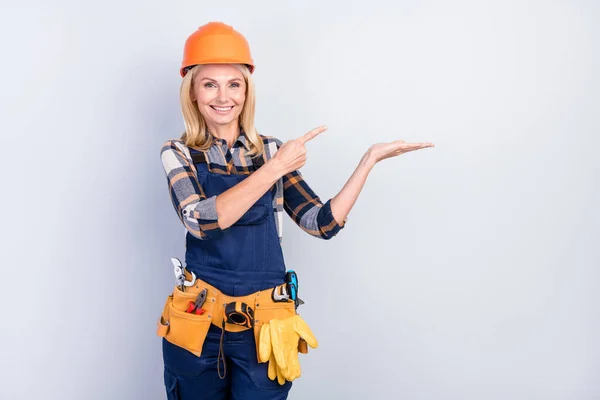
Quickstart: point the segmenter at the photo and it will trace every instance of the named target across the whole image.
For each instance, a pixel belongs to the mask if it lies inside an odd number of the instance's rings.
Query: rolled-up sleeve
[[[171,140],[164,143],[161,149],[161,160],[168,184],[170,196],[173,206],[179,218],[189,233],[197,238],[203,240],[218,236],[223,233],[218,224],[218,217],[216,207],[216,196],[207,198],[205,193],[197,178],[195,169],[190,161],[183,144],[177,141]]]
[[[327,240],[333,238],[339,231],[345,227],[347,217],[340,225],[335,219],[331,210],[331,198],[323,203],[302,177],[301,172],[297,170],[283,176],[284,198],[284,208],[286,212],[297,225],[306,232],[313,236]]]

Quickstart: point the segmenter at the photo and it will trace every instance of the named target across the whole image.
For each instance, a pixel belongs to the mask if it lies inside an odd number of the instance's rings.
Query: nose
[[[226,89],[222,87],[220,87],[217,94],[217,102],[221,103],[225,103],[227,102]]]

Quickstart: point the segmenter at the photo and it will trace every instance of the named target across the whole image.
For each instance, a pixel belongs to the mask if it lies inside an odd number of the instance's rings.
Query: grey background
[[[323,123],[330,129],[308,145],[308,162],[301,172],[324,201],[337,194],[370,144],[398,139],[435,142],[436,147],[384,161],[374,168],[344,230],[330,242],[307,236],[286,217],[283,244],[288,267],[298,271],[304,305],[300,310],[320,341],[320,347],[302,358],[303,377],[296,381],[289,399],[554,399],[577,400],[600,399],[599,236],[600,232],[598,139],[600,5],[595,1],[344,1],[163,2],[138,1],[2,3],[0,15],[2,168],[2,275],[0,279],[4,324],[0,331],[0,399],[164,399],[160,343],[154,325],[174,281],[169,257],[183,257],[184,232],[171,206],[158,152],[163,141],[179,136],[183,128],[178,101],[180,57],[185,37],[209,20],[224,20],[248,37],[256,61],[257,125],[261,133],[290,140]]]

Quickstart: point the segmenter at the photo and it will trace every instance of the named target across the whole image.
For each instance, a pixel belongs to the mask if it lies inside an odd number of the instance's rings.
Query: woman
[[[306,144],[327,129],[321,126],[285,144],[273,137],[260,135],[254,127],[255,97],[252,76],[255,68],[246,39],[231,27],[220,22],[211,22],[201,27],[187,39],[180,73],[183,78],[180,96],[186,131],[180,139],[166,141],[161,151],[161,160],[167,177],[173,205],[186,230],[185,274],[166,301],[157,332],[163,338],[163,351],[165,383],[169,399],[286,399],[294,379],[300,376],[298,351],[306,353],[305,344],[317,347],[317,340],[298,314],[297,283],[286,268],[281,247],[283,210],[301,229],[318,238],[331,239],[342,229],[372,167],[381,160],[434,145],[430,143],[407,144],[401,141],[370,146],[346,186],[334,197],[323,204],[298,171],[306,162]]]

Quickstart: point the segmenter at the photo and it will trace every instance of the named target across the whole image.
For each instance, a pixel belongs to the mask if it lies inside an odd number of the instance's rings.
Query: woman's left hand
[[[354,205],[359,195],[362,190],[369,173],[376,163],[382,160],[400,155],[411,151],[418,150],[429,147],[434,147],[434,143],[407,143],[402,140],[397,140],[392,142],[373,144],[363,156],[359,164],[350,178],[337,195],[332,198],[331,203],[331,210],[334,217],[338,224],[345,224],[346,219],[350,211]]]
[[[368,159],[371,159],[374,164],[385,159],[401,155],[405,153],[430,147],[434,147],[434,143],[407,143],[402,140],[396,140],[396,141],[385,143],[378,143],[371,146],[367,152]]]

